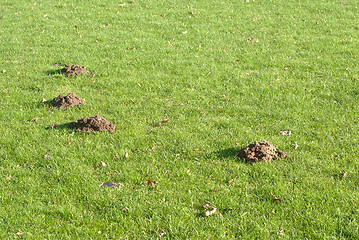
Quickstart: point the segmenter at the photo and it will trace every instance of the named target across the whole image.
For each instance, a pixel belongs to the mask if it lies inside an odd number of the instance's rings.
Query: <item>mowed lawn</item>
[[[0,0],[0,239],[359,239],[359,156],[358,138],[359,96],[359,2],[351,0],[333,1],[286,0],[226,1],[88,0],[28,1]],[[237,152],[252,142],[266,140],[288,154],[289,158],[251,164],[236,158]],[[89,134],[75,131],[68,127],[70,122],[99,114],[116,125],[116,133],[100,132]],[[84,100],[83,106],[69,109],[50,109],[45,101],[73,92]],[[85,76],[67,77],[59,73],[66,63],[86,66],[93,74]],[[101,183],[109,182],[119,183],[116,187],[100,188]],[[205,203],[217,211],[206,215]],[[278,134],[283,130],[291,130],[291,135]],[[60,124],[57,129],[46,128],[54,123]]]

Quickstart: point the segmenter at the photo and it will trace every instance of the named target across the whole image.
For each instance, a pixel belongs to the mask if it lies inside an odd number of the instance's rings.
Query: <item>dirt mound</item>
[[[79,65],[65,65],[65,66],[62,70],[61,68],[61,73],[67,76],[76,76],[82,74],[87,75],[85,74],[90,74],[90,71],[83,66]]]
[[[261,142],[254,141],[246,147],[245,148],[238,152],[237,157],[240,159],[245,159],[246,162],[257,162],[261,161],[270,162],[277,159],[282,158],[288,157],[290,156],[280,150],[276,150],[275,146],[267,142],[268,141]]]
[[[75,93],[70,93],[66,96],[60,95],[59,96],[54,98],[50,103],[50,108],[54,107],[64,109],[70,108],[75,106],[79,106],[79,108],[82,104],[82,99],[78,97],[77,97]]]
[[[72,122],[70,126],[78,131],[82,131],[90,133],[96,131],[104,131],[115,132],[115,126],[113,123],[98,115],[94,116],[96,117],[85,117],[82,119],[80,119],[76,122]]]

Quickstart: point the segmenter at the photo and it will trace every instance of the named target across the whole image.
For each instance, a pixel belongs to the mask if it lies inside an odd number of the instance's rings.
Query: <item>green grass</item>
[[[31,1],[3,0],[0,6],[0,91],[0,115],[0,239],[47,239],[354,239],[358,239],[359,169],[358,126],[359,108],[359,36],[358,3],[354,1],[308,1],[280,0],[247,2],[243,1],[136,1],[132,4],[128,1]],[[266,140],[289,154],[290,158],[267,163],[249,164],[236,159],[236,152],[251,142]],[[118,132],[89,134],[77,133],[65,127],[52,130],[45,129],[52,123],[64,124],[98,114],[113,122]],[[84,107],[65,110],[51,110],[41,101],[71,92],[86,100]],[[66,64],[80,64],[95,72],[95,76],[64,77],[57,72]],[[122,183],[121,187],[100,190],[99,185],[107,180]],[[207,203],[217,208],[217,213],[206,217],[202,206]],[[279,130],[292,130],[292,136],[281,136]],[[148,178],[159,182],[154,186],[146,185]],[[170,119],[168,124],[156,127],[164,119]],[[281,203],[274,201],[272,195],[282,199]],[[37,116],[38,122],[30,121]],[[104,168],[99,161],[107,163]]]

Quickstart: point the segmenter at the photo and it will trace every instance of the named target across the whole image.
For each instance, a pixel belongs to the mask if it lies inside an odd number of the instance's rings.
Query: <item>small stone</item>
[[[289,130],[283,130],[279,132],[281,135],[290,135],[293,133]]]
[[[98,187],[103,188],[110,187],[111,188],[115,187],[120,186],[120,183],[112,182],[108,181],[108,182],[103,183]]]

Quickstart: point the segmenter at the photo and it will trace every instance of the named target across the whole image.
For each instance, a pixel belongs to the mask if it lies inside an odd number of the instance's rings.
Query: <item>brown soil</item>
[[[90,71],[83,66],[79,65],[65,65],[65,66],[62,70],[61,68],[61,73],[67,76],[76,76],[82,74],[84,74],[85,75],[90,73]]]
[[[58,124],[54,123],[53,123],[49,126],[45,128],[48,129],[53,129],[58,127]]]
[[[268,141],[260,142],[254,141],[246,147],[240,151],[238,152],[237,157],[240,159],[245,159],[246,162],[257,162],[261,161],[270,162],[277,159],[289,157],[290,156],[280,150],[276,150],[275,146],[267,142]]]
[[[51,107],[55,107],[63,109],[72,108],[70,107],[78,106],[80,107],[82,103],[82,99],[78,97],[77,97],[75,93],[70,93],[66,96],[60,95],[59,96],[54,98],[50,103],[50,104]]]
[[[71,123],[71,127],[79,131],[83,131],[89,133],[96,131],[104,131],[115,132],[115,126],[113,123],[98,115],[94,116],[96,117],[84,117],[83,119],[79,119],[77,122],[73,122]]]

